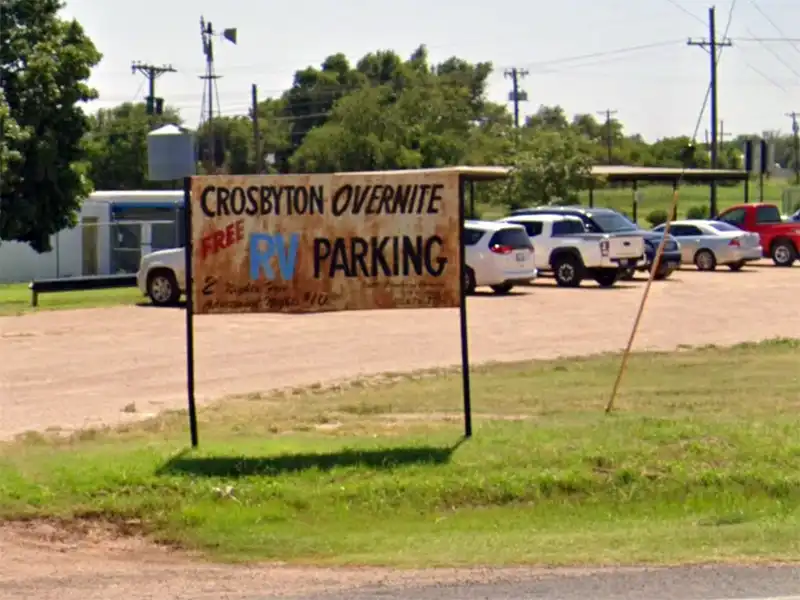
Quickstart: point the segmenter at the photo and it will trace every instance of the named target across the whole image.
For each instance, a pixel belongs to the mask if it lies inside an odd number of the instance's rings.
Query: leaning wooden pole
[[[646,304],[652,284],[662,256],[664,247],[670,230],[671,222],[676,213],[678,200],[678,190],[676,186],[673,192],[672,199],[672,203],[668,213],[663,236],[657,248],[646,285],[640,303],[620,365],[614,385],[608,402],[605,409],[606,414],[613,412],[619,388],[628,363],[629,358]]]

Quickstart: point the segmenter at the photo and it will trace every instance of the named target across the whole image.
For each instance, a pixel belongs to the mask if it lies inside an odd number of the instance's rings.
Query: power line
[[[644,44],[624,47],[606,51],[602,51],[560,58],[556,59],[523,63],[524,66],[529,67],[547,66],[611,56],[633,53],[645,50],[670,46],[676,46],[684,40],[678,39],[674,39]]]
[[[149,85],[149,93],[146,101],[147,111],[148,115],[163,114],[163,98],[157,98],[155,94],[155,81],[161,76],[166,73],[174,73],[177,71],[170,65],[162,65],[160,66],[138,62],[133,62],[131,68],[133,74],[140,73],[144,75]]]
[[[764,42],[758,41],[759,45],[770,54],[788,70],[793,73],[796,77],[800,78],[800,72],[796,69],[780,54],[770,46]],[[773,28],[780,36],[784,36],[783,32],[780,28],[758,4],[754,0],[750,0],[750,3]],[[757,39],[749,28],[745,30],[755,39]],[[796,44],[792,43],[792,45],[796,52],[800,53]]]
[[[675,0],[665,0],[668,2],[679,10],[693,19],[699,22],[705,26],[706,22],[701,18],[690,11],[682,5]]]
[[[787,89],[743,58],[741,59],[745,66],[769,83],[773,85],[785,93],[789,93]],[[735,38],[730,41],[741,42],[779,42],[796,41],[800,42],[800,39],[796,39],[782,37],[778,38],[760,38],[753,37],[749,38]],[[706,22],[680,4],[675,0],[665,0],[679,10],[693,19],[706,26]],[[737,0],[732,0],[730,10],[728,24],[726,31],[728,30],[731,20],[731,16]],[[705,111],[705,107],[708,101],[708,91],[703,106],[703,114]],[[729,39],[726,34],[724,38]]]
[[[509,94],[509,100],[514,104],[514,123],[516,128],[519,128],[519,103],[528,100],[527,93],[523,90],[519,90],[519,79],[524,78],[528,75],[528,71],[514,67],[505,71],[504,76],[512,79],[512,90]]]
[[[733,38],[733,41],[738,42],[757,42],[761,43],[765,42],[770,43],[786,43],[795,44],[800,42],[800,38],[782,37],[757,37],[753,36],[748,38]]]
[[[781,29],[769,16],[758,4],[755,0],[750,0],[750,3],[773,28],[773,29],[791,45],[798,54],[800,54],[800,49],[795,42],[786,37],[784,33]]]
[[[798,78],[800,78],[800,72],[791,65],[784,57],[771,47],[765,43],[758,44],[766,51],[770,54],[788,70],[794,74]],[[745,29],[750,33],[749,27]]]
[[[618,110],[607,109],[603,111],[598,111],[598,115],[605,115],[607,158],[607,164],[612,166],[613,142],[612,116],[618,113]]]

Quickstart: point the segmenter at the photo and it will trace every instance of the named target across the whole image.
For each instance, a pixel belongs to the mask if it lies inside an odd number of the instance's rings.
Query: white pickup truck
[[[578,287],[587,275],[603,287],[612,287],[625,269],[633,268],[644,256],[645,251],[643,238],[639,235],[610,235],[599,233],[588,233],[582,220],[575,216],[544,214],[508,216],[500,221],[523,225],[535,249],[536,268],[540,271],[552,271],[558,285],[564,287]]]

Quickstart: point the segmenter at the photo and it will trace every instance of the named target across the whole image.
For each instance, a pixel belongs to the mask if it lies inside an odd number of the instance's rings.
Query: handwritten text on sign
[[[312,312],[338,310],[459,306],[458,219],[458,175],[454,173],[404,171],[391,173],[275,176],[217,176],[192,178],[192,219],[195,310],[199,313],[265,312]]]

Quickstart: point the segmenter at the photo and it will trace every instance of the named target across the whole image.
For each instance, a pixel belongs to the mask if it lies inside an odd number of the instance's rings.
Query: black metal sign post
[[[184,237],[185,259],[184,271],[186,303],[185,313],[186,325],[187,388],[189,422],[192,448],[196,448],[199,444],[196,409],[195,394],[194,336],[193,262],[192,217],[191,191],[192,185],[192,177],[184,177]]]
[[[466,273],[467,273],[464,227],[465,215],[465,182],[463,177],[459,176],[458,195],[459,227],[458,225],[460,267],[459,280],[460,300],[459,307],[461,354],[461,360],[463,393],[465,438],[470,438],[472,434],[471,391],[468,344],[468,328],[466,299],[467,295]]]
[[[184,238],[185,258],[184,271],[186,303],[185,311],[187,387],[188,413],[192,447],[196,448],[199,444],[195,391],[194,334],[194,288],[191,191],[192,185],[192,177],[184,177]],[[464,418],[464,435],[466,439],[472,436],[471,389],[468,344],[466,261],[464,226],[466,208],[465,195],[465,178],[459,176],[458,189],[458,224],[460,270],[459,277],[459,310]]]

